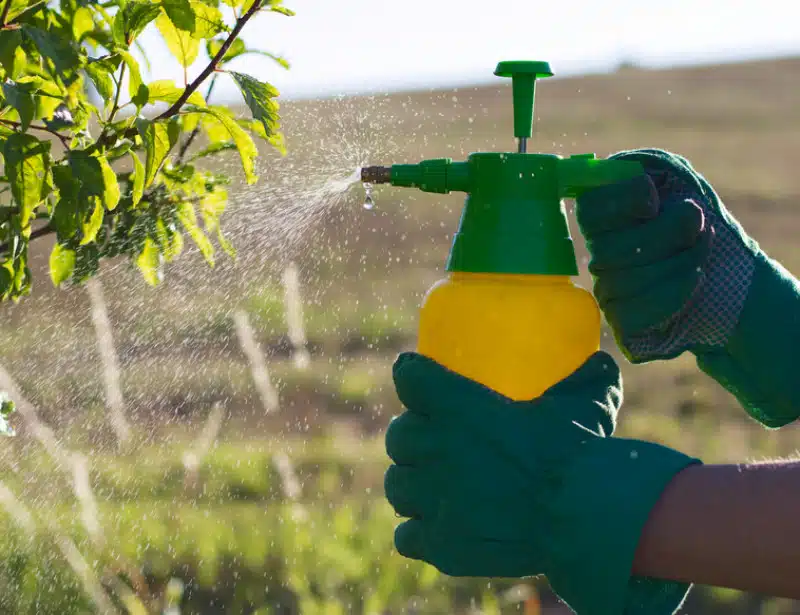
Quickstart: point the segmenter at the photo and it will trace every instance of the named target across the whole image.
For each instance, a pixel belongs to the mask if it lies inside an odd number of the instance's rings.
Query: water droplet
[[[364,209],[368,210],[372,210],[374,207],[374,201],[372,197],[373,185],[365,182],[363,185],[365,190],[365,200],[363,206]]]

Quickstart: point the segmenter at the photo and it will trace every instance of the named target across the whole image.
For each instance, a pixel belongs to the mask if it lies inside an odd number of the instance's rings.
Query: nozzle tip
[[[370,167],[363,167],[361,170],[361,181],[365,183],[378,184],[391,183],[391,167],[383,166],[372,166]]]

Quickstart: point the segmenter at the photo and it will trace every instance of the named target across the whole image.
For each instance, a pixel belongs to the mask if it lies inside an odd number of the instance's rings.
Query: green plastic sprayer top
[[[494,75],[511,78],[514,110],[514,134],[518,141],[517,153],[472,153],[465,162],[454,162],[448,158],[425,160],[416,164],[396,164],[389,167],[367,167],[362,170],[362,181],[372,183],[389,183],[394,186],[413,187],[432,193],[466,192],[467,196],[458,231],[455,235],[446,269],[453,272],[563,275],[578,275],[577,264],[562,199],[576,197],[585,189],[626,180],[644,172],[638,162],[597,159],[593,153],[573,155],[568,158],[546,153],[527,153],[527,141],[532,135],[536,78],[553,76],[547,62],[505,61],[497,65]]]

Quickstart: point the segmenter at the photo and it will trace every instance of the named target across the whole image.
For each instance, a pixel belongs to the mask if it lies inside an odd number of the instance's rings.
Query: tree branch
[[[42,125],[36,125],[32,124],[28,126],[31,129],[47,132],[57,137],[65,148],[68,149],[68,136]],[[18,122],[10,120],[0,119],[0,123],[15,128],[21,128],[21,124]]]
[[[214,72],[232,44],[237,38],[242,29],[261,7],[261,0],[253,0],[252,6],[240,17],[214,57],[208,65],[195,80],[187,86],[182,94],[175,102],[175,103],[159,116],[155,119],[162,120],[174,116],[203,82]]]

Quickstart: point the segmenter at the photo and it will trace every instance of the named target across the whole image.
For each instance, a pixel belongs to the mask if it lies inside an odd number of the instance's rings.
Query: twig
[[[119,110],[119,104],[124,76],[125,72],[126,65],[123,61],[120,71],[119,78],[117,84],[117,90],[114,102],[108,118],[107,123],[110,124],[113,120],[116,114]]]
[[[166,111],[156,118],[158,120],[166,119],[175,115],[203,82],[216,70],[218,65],[245,25],[255,14],[261,8],[261,0],[254,0],[252,6],[239,18],[231,31],[212,60],[196,79],[191,82],[185,89],[181,96]]]
[[[200,132],[199,123],[190,134],[184,143],[180,147],[176,161],[178,165],[182,164],[187,153],[190,147]],[[216,73],[209,83],[209,87],[206,94],[206,101],[208,101],[214,89],[218,76]]]
[[[42,125],[31,124],[28,128],[50,133],[58,138],[66,149],[68,149],[68,136]],[[21,123],[10,120],[0,119],[0,124],[2,124],[16,128],[21,128]]]

